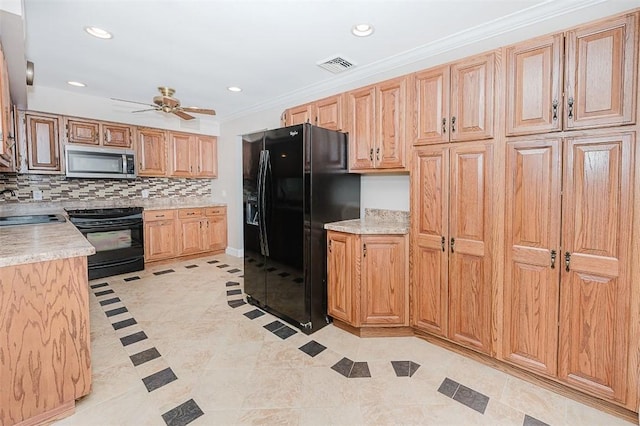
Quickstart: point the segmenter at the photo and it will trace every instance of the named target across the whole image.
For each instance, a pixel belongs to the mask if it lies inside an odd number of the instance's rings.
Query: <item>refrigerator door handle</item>
[[[269,256],[269,247],[267,229],[267,219],[266,221],[268,204],[267,197],[267,177],[271,175],[271,170],[270,155],[269,150],[265,150],[264,153],[263,178],[262,179],[262,203],[261,210],[263,214],[263,224],[262,228],[263,232],[263,244],[264,248],[263,253],[265,256]],[[271,186],[269,182],[269,187]]]
[[[265,253],[264,247],[263,230],[263,220],[264,216],[262,206],[262,202],[264,195],[263,185],[264,185],[263,173],[264,169],[264,151],[261,151],[260,154],[257,180],[258,178],[257,187],[257,217],[258,229],[260,245],[260,251],[263,256]]]

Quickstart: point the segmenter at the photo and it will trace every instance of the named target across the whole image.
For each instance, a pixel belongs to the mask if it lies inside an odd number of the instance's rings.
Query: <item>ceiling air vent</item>
[[[335,56],[318,62],[317,65],[322,68],[327,70],[333,73],[340,73],[349,69],[355,66],[355,63],[344,58],[339,56]]]

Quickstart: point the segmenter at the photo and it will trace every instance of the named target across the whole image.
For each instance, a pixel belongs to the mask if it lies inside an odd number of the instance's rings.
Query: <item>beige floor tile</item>
[[[549,391],[514,377],[509,377],[500,402],[546,423],[553,425],[560,425],[564,424],[566,416],[568,399]]]

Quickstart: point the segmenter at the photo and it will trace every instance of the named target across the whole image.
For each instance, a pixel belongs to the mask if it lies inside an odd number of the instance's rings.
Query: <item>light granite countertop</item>
[[[95,249],[70,221],[62,223],[51,223],[0,227],[0,267],[37,262],[47,261],[80,256],[88,256],[95,253]]]
[[[404,235],[409,233],[409,212],[375,209],[365,209],[365,217],[363,218],[328,223],[324,225],[324,229],[335,231],[356,234],[397,234]]]

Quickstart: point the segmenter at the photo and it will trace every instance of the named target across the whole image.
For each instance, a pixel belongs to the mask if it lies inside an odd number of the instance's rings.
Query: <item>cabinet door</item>
[[[194,135],[170,133],[170,145],[169,146],[170,164],[169,176],[174,176],[191,177],[194,173],[193,159],[195,156],[195,150]]]
[[[451,65],[451,104],[450,141],[456,141],[487,139],[493,137],[494,117],[494,89],[495,53],[491,53],[473,57]]]
[[[517,135],[558,131],[562,128],[561,121],[563,66],[562,62],[563,54],[563,34],[557,34],[536,39],[506,48],[507,73],[506,92],[506,135]]]
[[[412,246],[412,303],[411,322],[413,326],[438,335],[447,336],[448,297],[448,255],[447,250],[449,238],[448,233],[449,212],[448,207],[449,183],[449,149],[440,147],[422,147],[414,150],[411,175]]]
[[[137,133],[137,145],[139,166],[138,173],[141,176],[166,176],[166,135],[164,131],[151,129],[139,129]]]
[[[383,169],[390,168],[405,168],[405,159],[406,93],[407,77],[403,77],[381,83],[376,86],[376,128],[375,167]]]
[[[328,314],[334,318],[355,326],[359,325],[354,304],[356,301],[354,296],[355,286],[353,271],[360,268],[355,263],[354,251],[357,237],[354,235],[329,231],[327,234],[327,253],[328,257],[327,266],[327,280]]]
[[[9,88],[9,83],[7,66],[2,49],[0,46],[0,155],[5,154],[8,150],[10,126],[10,118],[11,102]]]
[[[344,130],[343,125],[343,120],[342,95],[337,95],[315,102],[317,116],[316,123],[317,126],[333,130],[340,131]]]
[[[410,88],[411,105],[415,108],[411,115],[411,129],[406,131],[416,145],[448,142],[449,138],[449,114],[450,70],[449,65],[421,72],[414,74]]]
[[[103,136],[103,145],[109,147],[128,148],[132,148],[132,128],[129,126],[106,123],[102,124]]]
[[[59,131],[59,118],[47,116],[39,116],[26,114],[26,134],[28,157],[28,170],[40,170],[57,171],[61,170],[60,158]]]
[[[450,206],[449,277],[449,338],[461,344],[485,353],[491,353],[492,284],[491,275],[491,251],[492,185],[492,144],[483,144],[477,143],[451,148]]]
[[[633,152],[635,141],[635,131],[596,137],[568,138],[565,143],[563,203],[563,271],[561,279],[559,377],[573,386],[603,398],[625,403],[629,375],[628,356],[629,334],[631,327],[629,322],[631,287],[630,266],[631,261],[630,252],[632,225],[631,208],[633,204]],[[637,408],[634,401],[628,401],[633,409]]]
[[[572,129],[635,123],[635,115],[637,88],[635,63],[637,59],[637,14],[630,14],[567,32],[566,95],[565,120],[567,129]]]
[[[347,93],[349,125],[349,158],[351,170],[366,170],[374,168],[375,108],[375,86],[369,86],[362,89]]]
[[[559,278],[562,261],[560,252],[560,208],[561,142],[559,138],[507,143],[506,219],[506,258],[504,288],[504,314],[503,359],[538,373],[555,377],[557,365]]]
[[[286,126],[290,126],[298,124],[309,123],[315,124],[314,121],[315,114],[314,113],[312,104],[306,104],[297,107],[291,108],[287,110],[285,118]]]
[[[198,253],[202,252],[206,250],[206,243],[204,239],[206,236],[206,220],[201,217],[196,217],[189,219],[178,219],[179,229],[179,234],[178,255],[184,255]]]
[[[145,261],[154,261],[176,257],[175,220],[156,220],[158,221],[145,222],[144,236],[145,254]]]
[[[200,136],[196,136],[197,144],[196,156],[197,170],[197,176],[202,177],[217,177],[217,137]]]
[[[362,325],[408,325],[406,269],[406,247],[404,235],[367,235],[361,237],[362,249],[361,308],[361,319]]]
[[[97,122],[72,119],[66,119],[67,135],[67,141],[70,143],[75,143],[96,145],[100,145],[99,127],[99,123]]]
[[[227,246],[227,224],[226,215],[207,216],[207,246],[208,250],[224,250]]]

